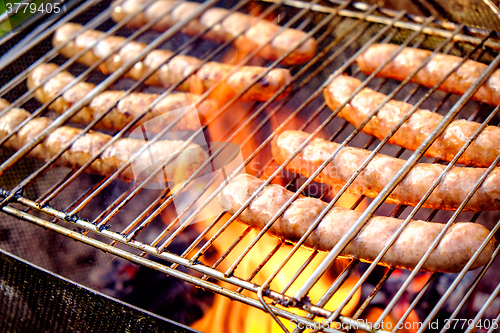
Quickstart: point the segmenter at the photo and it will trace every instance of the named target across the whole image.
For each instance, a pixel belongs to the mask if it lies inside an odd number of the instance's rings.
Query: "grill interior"
[[[2,229],[0,239],[3,248],[80,282],[90,284],[88,261],[104,265],[110,259],[98,249],[268,312],[288,331],[311,328],[334,333],[342,326],[371,332],[372,328],[359,318],[386,293],[389,298],[383,312],[373,324],[378,323],[405,301],[409,304],[394,320],[403,325],[414,309],[422,322],[421,332],[438,319],[442,320],[437,331],[445,331],[444,320],[465,319],[471,328],[486,320],[500,320],[497,247],[489,264],[474,271],[452,274],[413,272],[364,263],[358,260],[335,260],[338,253],[335,249],[327,256],[311,250],[306,258],[298,258],[295,247],[283,240],[277,241],[242,224],[217,207],[215,197],[225,184],[220,179],[229,179],[239,172],[246,172],[301,193],[364,212],[358,226],[372,215],[419,219],[442,223],[453,221],[472,221],[486,226],[498,238],[498,211],[476,213],[434,210],[386,204],[381,196],[374,199],[345,195],[346,187],[333,189],[287,171],[272,160],[269,142],[285,129],[301,130],[335,142],[419,162],[442,163],[422,156],[426,147],[416,152],[405,150],[367,135],[340,118],[325,105],[321,92],[333,73],[353,76],[363,81],[363,85],[419,107],[453,117],[497,125],[499,120],[496,108],[457,96],[415,85],[367,76],[360,71],[355,62],[356,57],[373,43],[390,43],[466,57],[488,64],[498,62],[499,43],[496,33],[358,3],[304,2],[290,0],[281,2],[204,2],[205,9],[214,5],[272,20],[283,26],[302,30],[318,40],[318,54],[306,64],[288,67],[293,75],[292,92],[282,100],[277,100],[279,92],[267,102],[242,103],[235,98],[228,102],[205,124],[195,131],[172,132],[170,137],[207,145],[210,149],[210,163],[226,152],[230,142],[237,145],[236,154],[217,167],[215,162],[202,166],[186,183],[170,188],[158,188],[147,182],[123,182],[115,175],[103,177],[59,166],[54,161],[42,162],[27,157],[35,142],[17,152],[1,148]],[[81,105],[88,104],[93,96],[88,96],[60,116],[48,110],[49,102],[42,105],[34,99],[25,82],[27,73],[38,64],[52,62],[81,79],[98,85],[93,94],[106,89],[168,94],[174,89],[159,89],[122,77],[134,62],[116,74],[104,75],[97,64],[89,68],[60,56],[51,44],[52,32],[67,21],[84,24],[86,29],[98,29],[110,35],[119,35],[208,61],[229,62],[237,66],[258,65],[272,69],[284,66],[255,56],[259,50],[245,56],[237,53],[228,42],[223,45],[179,33],[183,25],[175,26],[162,35],[143,28],[138,31],[124,27],[126,22],[114,23],[110,18],[109,1],[67,2],[67,13],[47,22],[43,34],[31,27],[3,37],[0,70],[3,84],[0,95],[11,103],[11,107],[23,107],[36,117],[44,115],[58,120],[47,132],[68,121]],[[335,308],[327,306],[328,301],[354,278],[354,287]],[[252,267],[250,276],[240,274],[241,268],[249,258],[258,255],[264,259]],[[276,288],[275,279],[285,267],[295,267],[287,277],[286,288]],[[290,254],[277,263],[272,258],[280,248]],[[344,308],[352,298],[360,297],[353,309],[344,314]],[[318,285],[319,278],[330,275],[331,284]],[[484,305],[476,306],[478,294],[487,295]],[[48,233],[23,223],[19,219],[54,232]],[[123,132],[106,132],[116,138],[129,135]],[[270,275],[264,268],[271,260],[274,266]],[[33,243],[51,243],[38,245],[43,251],[32,251]],[[274,244],[264,254],[260,244]],[[333,322],[329,325],[318,325],[325,318]],[[493,332],[495,325],[491,325],[482,332]],[[283,320],[291,320],[297,327],[291,327]],[[79,126],[88,132],[96,121],[89,126]],[[429,137],[437,137],[440,131],[436,130]],[[389,332],[399,330],[396,324]],[[418,286],[414,281],[424,279]],[[196,180],[201,173],[203,181]]]

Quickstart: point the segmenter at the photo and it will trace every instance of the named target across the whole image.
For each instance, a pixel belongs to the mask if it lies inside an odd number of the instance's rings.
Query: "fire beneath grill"
[[[194,323],[192,327],[203,332],[268,332],[280,332],[281,328],[271,317],[261,310],[233,301],[221,295],[216,295],[213,306],[200,321]],[[272,258],[260,270],[251,281],[261,285],[284,258],[291,249],[291,245],[285,245],[278,239],[266,236],[257,244],[241,263],[235,272],[236,276],[248,277],[253,276],[260,263],[264,261],[269,253],[275,253]],[[275,289],[282,290],[287,286],[287,293],[294,294],[314,269],[325,257],[326,253],[318,253],[303,272],[300,278],[295,281],[291,286],[287,285],[299,267],[309,260],[313,252],[307,249],[300,249],[294,256],[288,265],[283,268],[274,280],[271,286]],[[323,291],[329,287],[347,265],[348,261],[338,260],[330,270],[328,274],[324,275],[317,287],[311,291],[310,296],[311,301],[315,302],[321,298]],[[226,249],[228,244],[239,237],[248,228],[240,223],[233,223],[217,240],[213,245],[221,252]],[[331,311],[335,310],[340,302],[344,300],[359,275],[355,273],[349,278],[328,302],[324,307]],[[238,253],[248,246],[251,240],[258,234],[252,229],[226,259],[220,264],[219,269],[226,270],[237,257]],[[342,310],[342,315],[350,315],[355,310],[360,298],[360,291],[358,291],[347,305]],[[285,321],[285,326],[291,329],[296,328],[298,323],[293,321]],[[294,313],[300,314],[300,310],[294,310]],[[226,283],[221,285],[230,288]]]

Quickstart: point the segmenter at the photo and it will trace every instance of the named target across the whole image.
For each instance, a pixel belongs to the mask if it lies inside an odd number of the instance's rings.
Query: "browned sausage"
[[[486,170],[482,168],[475,168],[453,167],[447,174],[423,205],[425,207],[435,209],[456,210]],[[375,198],[396,174],[406,161],[381,154],[377,154],[373,159],[357,177],[349,188],[349,192]],[[387,202],[397,204],[415,206],[446,167],[438,164],[421,163],[416,165],[388,197]],[[344,147],[319,175],[316,181],[328,184],[339,190],[364,162],[371,152],[360,148]],[[285,167],[290,170],[303,175],[309,177],[337,150],[338,144],[322,139],[314,139]],[[467,204],[465,210],[476,211],[500,209],[500,169],[496,168],[489,176]],[[272,153],[276,162],[281,164],[296,151],[303,142],[309,137],[308,133],[297,131],[286,131],[275,138],[272,144]]]
[[[179,55],[164,63],[174,53],[166,50],[153,50],[143,60],[136,63],[127,74],[128,77],[138,80],[144,77],[148,71],[160,65],[162,66],[147,80],[145,84],[158,85],[167,88],[180,81],[183,77],[191,72],[201,61],[194,57]],[[100,67],[103,72],[112,73],[143,50],[148,45],[132,41],[128,43],[115,54],[111,56],[111,50],[124,41],[125,37],[111,36],[101,41],[79,59],[80,63],[90,66],[100,59],[108,58]],[[220,81],[227,74],[234,69],[235,66],[213,62],[209,62],[204,65],[179,86],[179,90],[187,91],[199,94],[203,93]],[[281,88],[291,80],[290,72],[284,68],[273,69],[255,84],[240,98],[244,101],[267,101]],[[216,92],[219,98],[226,100],[230,99],[248,87],[253,79],[268,69],[263,67],[253,66],[243,66],[224,81],[218,88]],[[77,37],[60,50],[61,54],[69,58],[73,56],[88,46],[93,45],[103,32],[92,30],[88,30]],[[69,36],[82,27],[78,24],[68,23],[57,29],[54,35],[53,44],[56,46],[68,40]],[[284,97],[290,89],[280,94],[280,98]]]
[[[405,48],[391,61],[381,70],[377,76],[381,77],[390,78],[401,81],[407,78],[425,59],[431,55],[430,51],[412,48]],[[448,92],[463,95],[468,89],[480,76],[486,70],[487,65],[471,60],[467,60],[452,74],[443,83],[439,89]],[[448,74],[452,68],[460,62],[462,58],[450,55],[441,54],[437,54],[413,77],[412,82],[428,87],[432,87]],[[391,44],[377,44],[372,46],[357,59],[357,63],[364,73],[370,74],[390,57],[390,54],[396,50],[399,46]],[[479,89],[474,95],[473,99],[495,106],[500,104],[500,71],[496,70]]]
[[[143,112],[159,95],[140,93],[131,93],[124,97],[125,91],[106,91],[93,98],[89,105],[80,110],[71,120],[83,124],[88,124],[111,107],[112,109],[95,127],[118,131],[125,127],[132,120]],[[142,124],[154,118],[156,119],[148,124],[148,131],[155,133],[159,132],[180,116],[180,112],[172,112],[184,108],[193,105],[200,99],[200,95],[188,93],[171,93],[163,99],[145,115],[137,125]],[[216,101],[212,99],[204,99],[196,108],[196,112],[188,112],[172,130],[196,130],[211,116],[216,113],[218,106]],[[61,114],[75,103],[79,101],[96,86],[86,82],[78,82],[50,105],[51,109]],[[35,91],[35,97],[40,103],[45,103],[55,96],[76,77],[67,72],[63,71],[52,78]],[[54,64],[41,64],[28,75],[27,84],[30,89],[37,86],[53,72],[57,70],[58,66]]]
[[[221,22],[219,21],[230,11],[222,8],[210,8],[197,19],[191,21],[182,30],[185,34],[194,35],[202,32],[217,22],[220,22],[203,37],[217,42],[225,42],[243,32],[234,42],[235,46],[248,54],[259,46],[266,45],[258,54],[262,57],[273,61],[278,59],[287,52],[293,49],[300,40],[306,36],[305,32],[294,29],[287,29],[271,40],[272,36],[282,27],[271,22],[264,20],[257,20],[252,16],[237,12],[231,14]],[[200,3],[190,2],[183,2],[167,0],[156,0],[126,25],[132,28],[139,28],[150,21],[161,18],[152,28],[157,31],[163,32],[189,15],[199,7]],[[315,55],[317,46],[315,38],[309,38],[281,62],[286,65],[293,65],[307,62]],[[112,7],[112,18],[115,22],[119,22],[129,14],[136,14],[140,7],[148,0],[128,0],[124,1],[116,1]],[[177,5],[169,14],[165,14],[176,5]],[[245,33],[246,27],[250,27]]]
[[[153,172],[151,156],[154,156],[156,168],[178,150],[185,142],[180,140],[165,140],[155,142],[133,162],[132,166],[127,167],[119,176],[122,180],[128,181],[145,179]],[[129,161],[131,157],[145,145],[147,141],[126,138],[118,140],[109,147],[93,162],[86,172],[106,176],[112,174]],[[112,137],[98,132],[89,132],[74,142],[70,148],[63,153],[61,157],[57,160],[57,164],[76,169],[81,167],[95,155]],[[168,181],[178,184],[184,181],[191,175],[207,160],[208,156],[204,149],[195,144],[189,144],[176,158],[166,165],[164,170]],[[65,126],[61,126],[46,136],[44,140],[29,153],[31,157],[43,160],[48,160],[55,155],[76,135],[80,133],[81,129]],[[27,123],[5,143],[5,147],[15,150],[19,150],[33,139],[51,123],[51,119],[44,117],[39,117],[31,120]],[[31,114],[23,109],[13,108],[0,117],[0,140],[12,131]],[[160,172],[152,179],[158,182],[165,182],[164,174]],[[3,107],[8,105],[5,100],[1,100]]]
[[[442,119],[441,115],[425,110],[416,110],[412,115],[387,142],[415,151]],[[426,152],[425,156],[437,158],[446,161],[451,161],[467,141],[480,126],[479,123],[463,120],[456,120],[451,123]],[[462,155],[457,163],[485,167],[489,166],[500,153],[500,129],[496,126],[487,126]],[[399,101],[391,100],[378,111],[361,130],[380,139],[384,139],[406,115],[412,109],[412,105]],[[386,96],[366,87],[360,91],[341,111],[338,115],[357,127],[383,102]],[[324,91],[324,97],[329,107],[333,110],[337,109],[362,83],[358,79],[341,75],[335,79]]]
[[[424,270],[435,272],[459,272],[466,264],[487,238],[489,230],[481,225],[473,223],[455,223],[450,228],[423,266]],[[443,224],[415,220],[410,222],[380,262],[384,265],[412,269],[416,266],[444,226]],[[376,258],[403,220],[387,217],[372,217],[358,234],[341,253],[341,256],[357,258],[363,261],[371,262]],[[322,210],[328,205],[319,199],[300,196],[291,204],[269,230],[271,234],[296,243],[314,222]],[[329,251],[336,245],[358,218],[360,213],[344,208],[334,207],[321,221],[316,228],[305,241],[304,245],[322,251]],[[262,229],[294,194],[279,185],[273,184],[267,186],[237,218],[255,229]],[[222,191],[218,198],[221,207],[233,215],[265,181],[243,173],[234,178]],[[495,241],[493,238],[470,268],[474,269],[487,263],[493,253]]]

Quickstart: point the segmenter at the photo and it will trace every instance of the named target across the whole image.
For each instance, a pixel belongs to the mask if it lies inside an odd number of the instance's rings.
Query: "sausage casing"
[[[441,115],[427,110],[416,110],[389,140],[388,142],[415,151],[430,134],[443,118]],[[425,156],[437,158],[446,161],[451,161],[467,141],[480,126],[480,123],[464,120],[454,120],[425,152]],[[491,165],[500,152],[500,129],[496,126],[487,126],[471,144],[458,160],[461,164],[485,167]],[[362,131],[383,140],[409,112],[413,106],[400,101],[391,100],[385,104],[369,121],[363,128]],[[357,127],[383,102],[386,96],[371,89],[364,88],[342,109],[338,115]],[[333,110],[337,109],[362,83],[358,79],[342,75],[333,80],[331,84],[324,89],[324,97],[328,106]]]
[[[425,263],[422,268],[434,272],[459,272],[466,264],[487,238],[489,230],[481,225],[473,223],[455,223],[450,228]],[[401,268],[412,269],[417,265],[436,237],[443,230],[444,224],[415,220],[410,222],[381,260],[382,264]],[[341,256],[351,257],[370,262],[374,260],[403,221],[398,219],[387,217],[372,217],[354,239],[341,251]],[[322,211],[326,208],[327,204],[319,199],[300,196],[293,202],[270,228],[269,233],[296,243],[305,233]],[[304,245],[322,251],[330,251],[339,241],[362,214],[345,208],[334,207],[321,221],[316,228],[305,241]],[[262,229],[294,194],[279,185],[271,184],[262,191],[238,217],[239,220],[257,229]],[[265,181],[246,174],[236,176],[219,194],[219,204],[233,215]],[[493,253],[495,240],[492,238],[470,268],[474,269],[487,263]]]
[[[380,71],[377,76],[403,81],[427,58],[431,55],[430,51],[412,48],[404,48],[401,52]],[[468,89],[482,74],[486,70],[487,65],[471,60],[467,60],[453,73],[442,83],[439,89],[448,92],[456,94],[463,95]],[[450,55],[441,54],[437,54],[412,78],[412,82],[428,87],[432,87],[436,84],[444,77],[462,60],[462,58]],[[399,45],[387,44],[375,44],[368,48],[356,61],[361,70],[366,74],[370,74],[390,57],[391,53],[397,49]],[[473,99],[495,106],[500,104],[500,70],[495,70],[487,80],[474,95]]]
[[[486,170],[481,168],[452,167],[422,206],[433,209],[456,210],[463,201]],[[356,178],[349,188],[349,192],[375,198],[394,177],[406,161],[381,154],[377,154],[373,159]],[[447,166],[436,164],[420,163],[415,166],[403,180],[391,193],[386,202],[395,204],[415,206]],[[344,147],[318,176],[315,180],[327,184],[339,190],[361,166],[371,152],[364,149]],[[337,150],[338,144],[322,139],[314,139],[285,167],[290,170],[303,175],[309,177]],[[467,204],[465,210],[475,211],[492,210],[500,210],[500,168],[495,168]],[[275,138],[272,143],[272,153],[276,162],[281,164],[296,151],[303,142],[309,137],[308,133],[297,131],[286,131]]]
[[[142,180],[150,176],[153,170],[153,164],[157,167],[175,153],[185,142],[181,140],[162,140],[151,144],[145,152],[141,153],[137,159],[118,176],[124,181]],[[129,161],[131,157],[139,151],[147,142],[143,140],[124,138],[116,141],[101,154],[85,172],[106,176],[112,174]],[[165,174],[169,183],[179,184],[184,181],[196,171],[208,158],[206,151],[196,144],[190,144],[174,159],[166,165],[163,172],[160,172],[152,179],[157,182],[165,183]],[[75,169],[79,168],[91,159],[112,137],[101,133],[91,131],[76,140],[62,155],[56,163],[60,165]],[[48,160],[62,150],[63,146],[69,142],[73,137],[79,134],[82,130],[67,126],[61,126],[46,136],[43,141],[30,151],[29,156],[37,159]],[[15,150],[21,149],[53,122],[50,118],[40,117],[29,121],[5,143],[5,147]],[[0,117],[0,139],[10,133],[31,114],[23,109],[13,108]],[[3,108],[9,104],[2,100]],[[151,161],[151,156],[154,156],[154,162]]]
[[[292,65],[304,63],[310,60],[316,53],[317,44],[315,38],[307,38],[296,50],[292,50],[298,42],[307,35],[304,31],[293,29],[287,29],[271,40],[272,36],[282,27],[269,21],[263,20],[257,20],[252,16],[238,12],[234,12],[206,33],[203,37],[207,39],[222,43],[244,32],[241,36],[238,36],[234,42],[235,46],[248,54],[259,46],[266,45],[258,54],[262,57],[273,61],[278,59],[288,51],[294,51],[281,62],[286,65]],[[176,23],[188,16],[200,6],[196,2],[183,2],[167,0],[156,0],[142,12],[129,22],[127,26],[133,28],[139,28],[151,21],[162,17],[159,21],[152,26],[155,31],[164,32]],[[182,31],[190,35],[195,35],[204,31],[214,24],[230,11],[222,8],[209,8],[198,19],[194,19],[185,26]],[[112,18],[115,22],[119,22],[129,14],[136,14],[146,0],[127,0],[125,1],[116,1],[112,7]],[[177,5],[168,15],[166,13]],[[247,31],[244,30],[249,27]]]
[[[151,70],[161,65],[146,81],[146,84],[158,85],[168,88],[180,81],[183,77],[191,72],[201,61],[191,56],[177,55],[165,63],[173,54],[170,50],[153,50],[143,60],[136,63],[126,75],[132,79],[139,80],[144,77]],[[103,72],[108,73],[114,72],[126,62],[133,58],[148,45],[133,41],[129,42],[116,53],[112,54],[112,50],[125,40],[125,37],[110,36],[100,42],[82,56],[78,61],[83,64],[89,66],[101,59],[107,59],[100,67]],[[177,89],[201,94],[221,81],[224,76],[234,69],[234,66],[215,62],[208,62],[191,75]],[[289,70],[279,68],[271,70],[239,98],[244,101],[267,101],[292,79]],[[263,67],[253,66],[243,66],[221,83],[214,93],[222,100],[228,100],[247,88],[256,77],[267,69]],[[103,32],[92,30],[86,30],[61,49],[60,53],[69,58],[73,56],[88,46],[93,45]],[[53,45],[56,46],[68,40],[71,35],[81,28],[81,24],[67,23],[56,30],[53,40]],[[291,86],[278,97],[283,98],[290,90]]]
[[[93,98],[90,103],[75,114],[70,120],[83,124],[88,124],[112,107],[112,109],[95,127],[118,131],[125,127],[132,120],[143,112],[159,95],[142,93],[131,93],[124,97],[125,91],[106,91]],[[175,111],[195,104],[200,99],[200,95],[188,93],[172,93],[164,98],[145,115],[136,126],[144,123],[154,118],[155,120],[148,123],[148,131],[155,133],[159,132],[178,118],[181,113]],[[197,112],[186,112],[178,124],[173,127],[173,130],[196,130],[219,109],[217,103],[214,99],[205,99],[195,107]],[[65,92],[50,105],[51,109],[61,114],[80,100],[96,86],[86,82],[79,82]],[[65,71],[57,74],[35,91],[34,96],[40,103],[45,103],[55,96],[76,77]],[[35,68],[29,75],[27,79],[27,84],[30,89],[37,86],[53,72],[57,70],[58,66],[54,64],[42,64]]]

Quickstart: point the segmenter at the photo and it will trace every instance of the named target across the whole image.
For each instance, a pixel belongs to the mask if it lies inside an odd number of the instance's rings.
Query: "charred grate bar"
[[[26,35],[28,47],[20,48],[0,65],[7,78],[0,89],[0,95],[12,102],[0,111],[0,117],[19,107],[31,111],[27,118],[0,139],[0,144],[6,147],[30,121],[49,116],[55,119],[17,151],[7,151],[0,165],[1,207],[4,213],[238,301],[268,312],[284,331],[300,332],[310,327],[313,331],[338,332],[347,327],[372,332],[397,332],[418,309],[421,313],[415,332],[424,332],[439,318],[453,322],[473,300],[476,288],[484,283],[484,276],[498,266],[498,245],[490,261],[479,270],[454,309],[448,313],[442,310],[464,280],[478,253],[448,284],[435,304],[422,305],[441,277],[449,273],[434,273],[414,287],[425,260],[457,219],[485,224],[491,231],[482,248],[497,234],[500,227],[498,212],[473,214],[463,211],[468,201],[498,164],[500,157],[496,158],[457,210],[452,213],[422,208],[423,203],[483,129],[498,120],[499,109],[471,101],[473,95],[498,66],[500,45],[496,33],[380,8],[357,3],[325,4],[319,1],[308,3],[293,0],[231,3],[209,0],[160,34],[149,31],[160,21],[160,17],[135,30],[127,28],[127,24],[138,18],[139,13],[128,14],[118,23],[112,22],[110,3],[103,1],[84,2],[51,25],[41,36]],[[234,67],[222,76],[221,83],[248,64],[266,67],[244,89],[228,99],[220,98],[220,107],[195,130],[177,132],[175,128],[182,126],[182,113],[160,132],[150,135],[140,121],[176,89],[189,82],[192,74],[213,61],[229,63]],[[308,237],[332,208],[348,198],[348,188],[378,153],[404,158],[407,162],[375,199],[357,196],[342,204],[362,213],[356,222],[326,256],[314,249],[298,261],[298,255]],[[414,208],[383,203],[454,118],[465,118],[482,123]],[[413,218],[446,223],[424,258],[404,279],[372,323],[362,320],[399,270],[391,266],[374,279],[381,259]],[[74,170],[58,166],[58,162],[78,139],[100,130],[97,125],[121,103],[134,93],[157,94],[121,131],[108,132],[112,137]],[[283,239],[269,247],[244,275],[240,271],[258,251],[260,245],[269,241],[268,232],[301,193],[308,193],[329,203],[305,234],[292,247]],[[405,220],[371,265],[353,258],[329,281],[328,276],[342,251],[373,215],[391,216]],[[109,90],[122,90],[123,94],[63,145],[61,149],[20,177],[13,178],[38,145],[101,94]],[[247,54],[238,54],[231,45],[248,31],[251,25],[221,43],[212,43],[203,37],[212,30],[220,29],[220,22],[237,11],[255,16],[254,25],[262,20],[274,20],[281,28],[270,39]],[[288,66],[292,79],[279,88],[267,102],[243,102],[238,100],[273,70],[283,68],[282,62],[313,36],[318,44],[317,54],[304,64]],[[280,184],[295,192],[258,233],[248,226],[233,233],[240,215],[267,185]],[[321,188],[319,194],[311,192],[321,186],[313,181],[345,146],[365,148],[372,151],[354,175],[339,189]],[[391,146],[388,141],[422,104],[444,116],[415,152]],[[141,129],[146,142],[127,162],[106,176],[85,175],[113,144],[127,138],[135,127]],[[249,173],[265,181],[232,216],[214,205],[222,189],[240,172]],[[339,147],[307,178],[291,174],[285,168],[316,137],[339,143]],[[413,104],[410,111],[384,139],[380,140],[362,133],[363,128],[392,98]],[[401,83],[376,77],[382,69],[406,47],[430,49],[433,54]],[[462,97],[443,93],[437,89],[448,76],[469,58],[487,63],[488,68]],[[337,115],[365,86],[384,93],[388,96],[359,126],[354,127]],[[206,147],[207,159],[179,184],[156,185],[155,180],[188,151],[193,143]],[[165,138],[184,142],[167,159],[151,164],[151,172],[131,183],[117,187],[120,177]],[[463,60],[433,87],[426,89],[409,82],[438,52],[462,56]],[[198,57],[201,61],[168,88],[160,89],[147,86],[159,68],[185,55]],[[362,80],[361,84],[336,110],[329,110],[321,95],[332,80],[345,73]],[[309,136],[281,166],[275,162],[270,152],[271,141],[283,132],[290,129],[308,132]],[[356,64],[356,58],[377,42],[400,45],[381,66],[367,77]],[[258,56],[274,37],[291,27],[306,33],[291,49],[274,60],[264,60]],[[86,81],[98,84],[60,115],[51,114],[50,107],[72,88]],[[126,36],[108,54],[87,67],[77,64],[80,58],[109,36]],[[141,79],[132,82],[125,75],[156,49],[169,49],[173,54],[151,67]],[[37,103],[34,99],[37,91],[66,70],[77,77],[45,102]],[[215,7],[225,7],[229,11],[203,30],[188,36],[180,33],[208,10]],[[95,29],[105,32],[71,58],[65,58],[59,53],[78,35]],[[148,43],[146,47],[113,72],[107,72],[106,64],[132,41]],[[469,332],[478,325],[492,307],[500,291],[500,283],[496,282],[486,302],[468,318]],[[77,21],[84,25],[62,45],[51,47],[52,33],[69,21]],[[28,90],[24,84],[33,69],[49,61],[60,67]],[[192,224],[199,228],[199,236],[178,255],[169,250]],[[224,87],[219,82],[201,93],[195,107],[210,99],[219,99]],[[159,218],[165,225],[152,237],[146,235]],[[399,306],[412,287],[415,295],[404,308]],[[99,14],[80,20],[78,16],[88,12],[97,7]],[[338,294],[357,276],[356,280],[340,300]],[[395,313],[399,314],[390,329],[385,320]],[[221,252],[215,260],[207,255],[215,247]],[[371,282],[374,286],[366,296],[360,291]],[[286,272],[286,283],[278,285],[277,278]],[[164,260],[160,263],[147,259],[146,253]],[[141,2],[140,10],[147,8],[154,0]],[[178,5],[166,10],[165,15],[174,12]],[[444,332],[450,329],[440,325],[438,331]],[[294,322],[293,328],[282,319]],[[492,321],[500,316],[497,310]],[[38,46],[43,54],[35,52]]]

